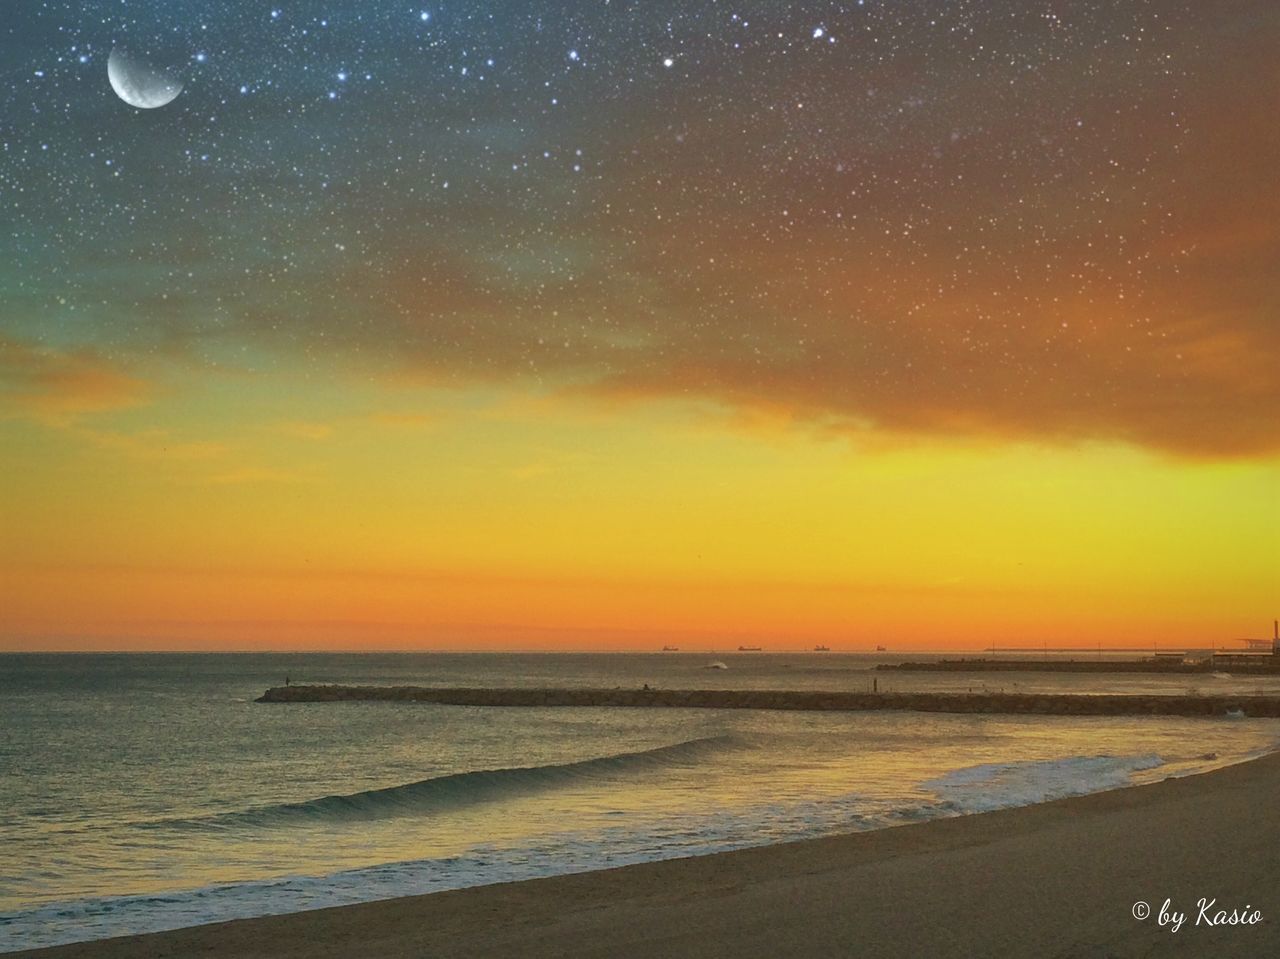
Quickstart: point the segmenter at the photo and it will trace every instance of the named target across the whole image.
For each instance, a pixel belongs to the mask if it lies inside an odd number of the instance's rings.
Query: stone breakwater
[[[1153,715],[1218,717],[1243,714],[1249,717],[1280,717],[1280,697],[1262,696],[1078,695],[995,693],[810,692],[806,691],[646,689],[625,688],[595,689],[452,688],[316,685],[273,687],[256,701],[262,703],[323,703],[383,701],[495,707],[625,707],[746,709],[838,711],[905,710],[929,712],[1054,715]]]
[[[1063,660],[1013,660],[967,659],[924,661],[910,661],[893,664],[880,664],[874,667],[879,671],[932,672],[1054,672],[1077,673],[1130,673],[1206,675],[1216,670],[1227,669],[1234,673],[1249,675],[1269,675],[1280,674],[1280,657],[1276,657],[1276,662],[1262,662],[1245,664],[1215,665],[1208,661],[1198,663],[1164,662],[1158,660],[1112,661]]]

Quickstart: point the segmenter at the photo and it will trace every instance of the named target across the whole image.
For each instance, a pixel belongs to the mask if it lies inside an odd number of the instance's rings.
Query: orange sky
[[[731,43],[699,26],[675,67],[639,60],[627,35],[601,34],[602,50],[518,85],[441,88],[437,117],[394,59],[363,114],[237,99],[194,81],[166,119],[112,113],[68,92],[61,127],[23,127],[0,158],[0,192],[13,225],[0,240],[0,649],[656,648],[662,645],[928,649],[1006,645],[1203,645],[1268,634],[1280,600],[1280,204],[1280,11],[1271,2],[1216,0],[1171,12],[1149,5],[1082,6],[1044,17],[1024,7],[940,13],[948,29],[882,8],[793,36],[772,23]],[[517,31],[504,39],[513,55],[544,40]]]
[[[5,501],[22,505],[4,525],[4,643],[10,648],[652,648],[668,640],[699,647],[750,639],[778,649],[822,643],[848,649],[1085,643],[1207,643],[1262,633],[1276,584],[1270,546],[1280,532],[1274,507],[1280,464],[1273,460],[1187,460],[1106,444],[944,443],[878,435],[859,442],[790,422],[744,423],[718,408],[651,402],[602,412],[577,400],[533,401],[521,393],[370,388],[358,412],[304,421],[293,417],[298,402],[315,412],[318,389],[344,410],[361,391],[348,381],[275,396],[282,376],[160,390],[165,398],[125,411],[76,415],[70,422],[14,419],[3,425],[8,447],[39,467],[3,477]]]

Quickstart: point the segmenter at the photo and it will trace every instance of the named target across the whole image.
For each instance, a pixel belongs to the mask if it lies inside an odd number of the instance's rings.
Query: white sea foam
[[[1025,805],[1132,785],[1134,773],[1163,766],[1165,761],[1155,753],[1131,756],[1079,756],[1056,759],[1002,764],[981,764],[956,770],[922,784],[957,812],[972,813]]]

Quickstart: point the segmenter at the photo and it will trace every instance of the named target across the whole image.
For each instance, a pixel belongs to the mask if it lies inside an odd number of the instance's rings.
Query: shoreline
[[[362,953],[388,957],[639,957],[1053,955],[1071,956],[1214,955],[1248,956],[1280,953],[1280,865],[1272,853],[1280,839],[1280,820],[1272,810],[1280,782],[1280,752],[1208,772],[1004,810],[720,853],[178,929],[4,954],[45,959],[111,959],[190,956],[333,959]],[[1263,920],[1255,925],[1197,925],[1197,899],[1217,899],[1216,908],[1260,910]],[[1154,918],[1166,899],[1187,918],[1177,934]],[[1153,916],[1141,922],[1131,912],[1138,901],[1151,904]]]

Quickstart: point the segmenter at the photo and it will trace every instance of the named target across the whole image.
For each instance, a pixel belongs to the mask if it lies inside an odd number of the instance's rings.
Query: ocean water
[[[0,951],[25,948],[738,848],[1001,808],[1192,773],[1269,752],[1280,743],[1280,720],[1108,717],[968,716],[895,712],[853,714],[707,710],[493,709],[402,703],[265,705],[252,699],[283,681],[500,686],[653,686],[693,688],[862,689],[969,689],[1075,692],[1280,693],[1278,678],[1031,674],[872,674],[875,657],[843,654],[671,653],[667,654],[442,654],[0,655]]]

